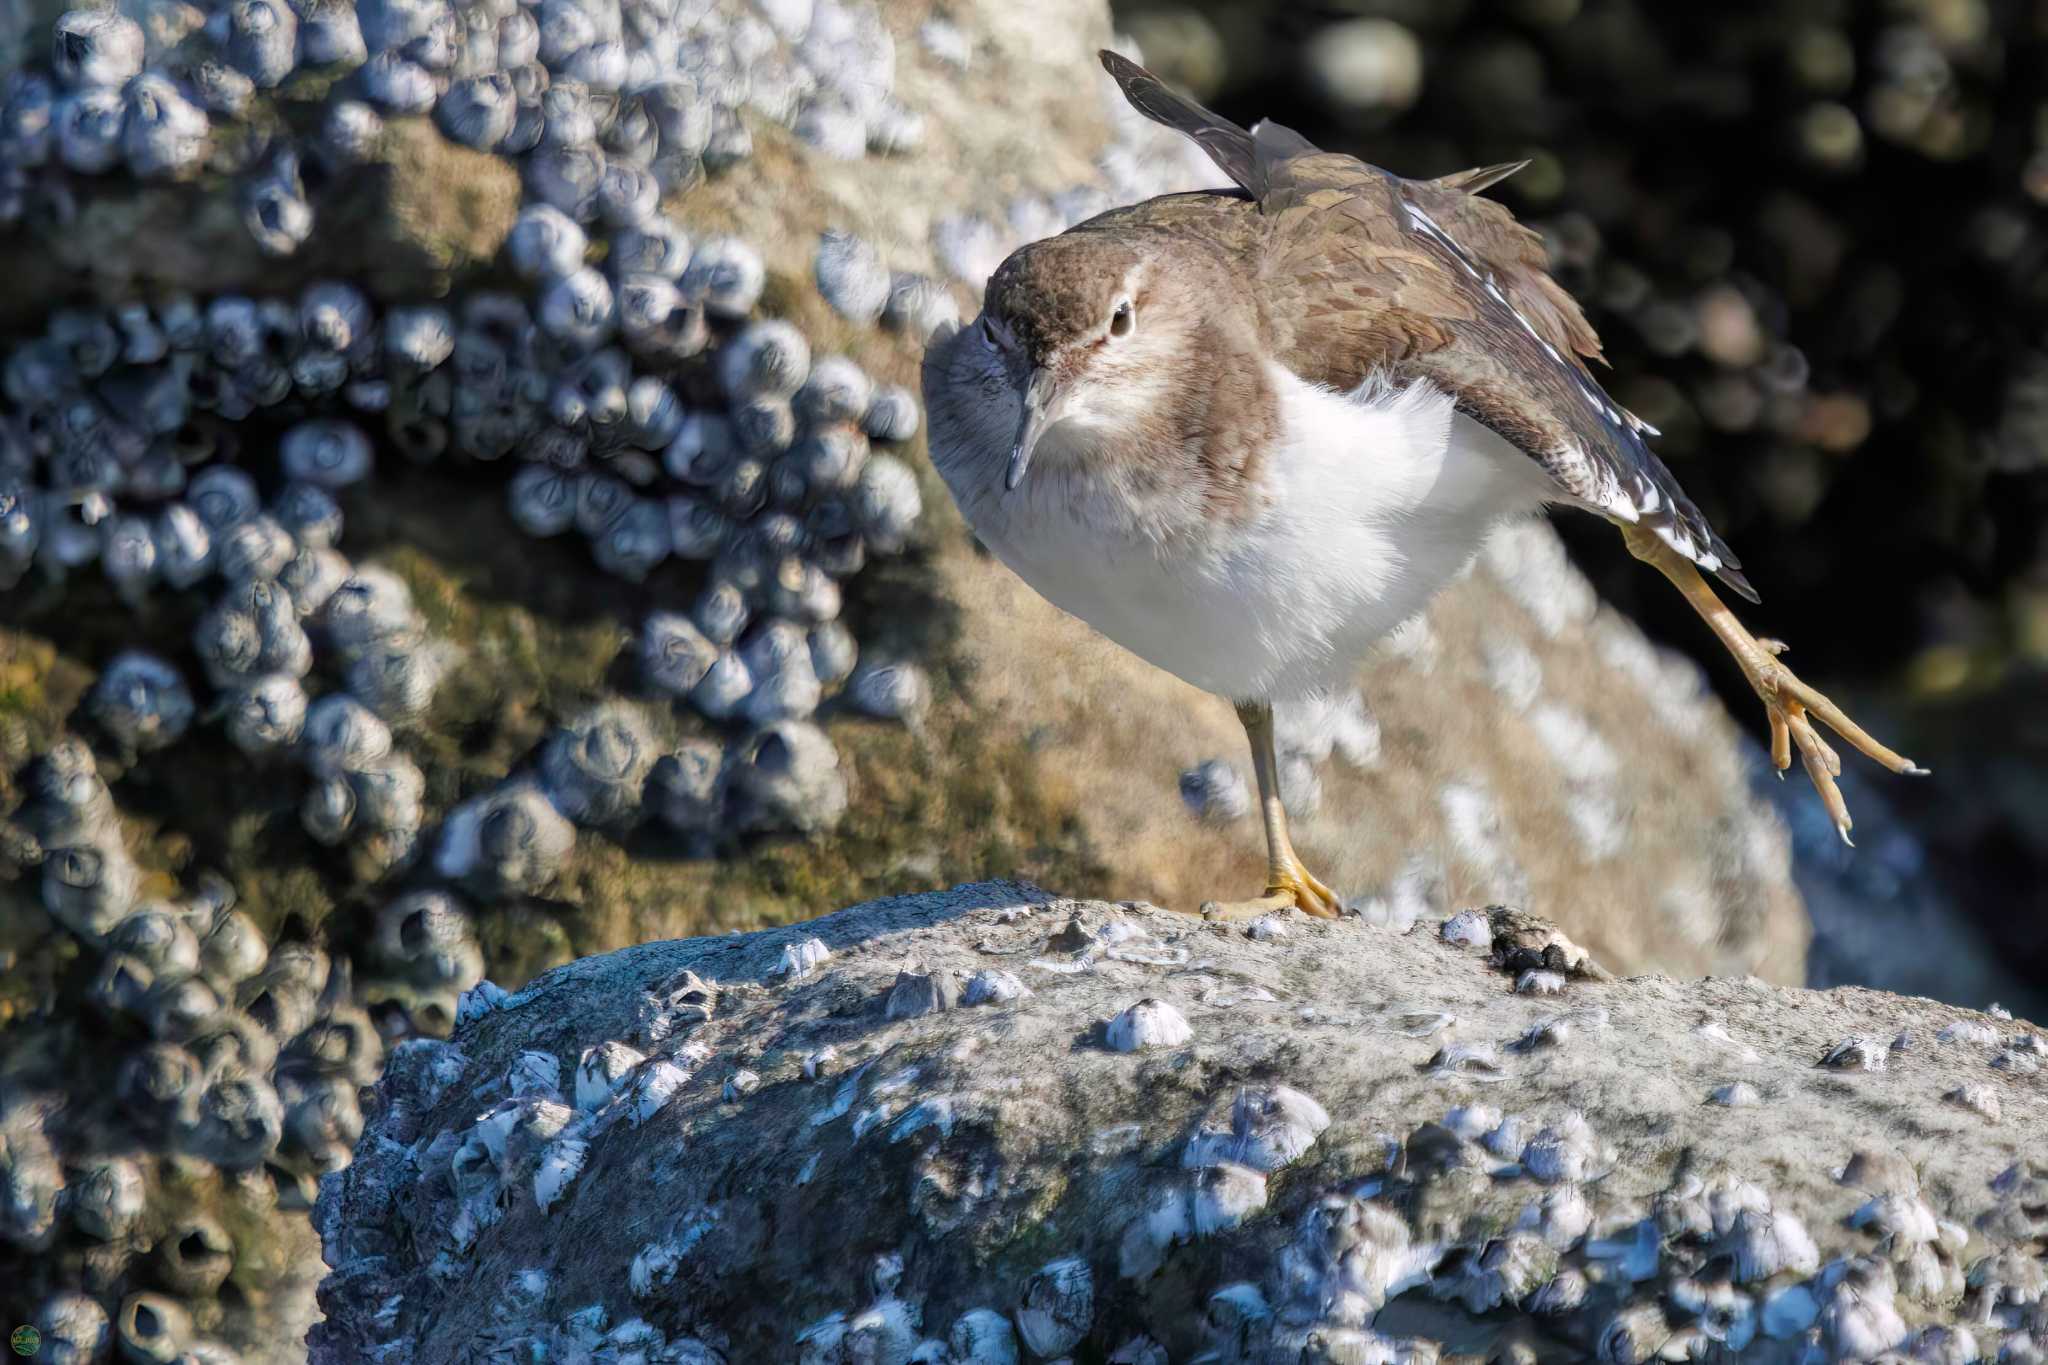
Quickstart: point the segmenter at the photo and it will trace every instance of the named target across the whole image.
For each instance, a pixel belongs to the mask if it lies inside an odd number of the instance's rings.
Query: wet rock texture
[[[1145,906],[1064,900],[1019,883],[988,883],[862,905],[794,929],[646,945],[554,970],[515,996],[481,992],[452,1039],[403,1045],[380,1087],[354,1165],[326,1179],[315,1216],[331,1266],[313,1360],[973,1361],[1392,1361],[1492,1353],[1499,1359],[2037,1360],[2048,1346],[2044,1038],[2036,1025],[1868,991],[1807,992],[1741,979],[1612,978],[1540,919],[1499,908],[1398,933],[1357,920],[1216,926]],[[1557,978],[1536,994],[1520,984],[1534,970]]]

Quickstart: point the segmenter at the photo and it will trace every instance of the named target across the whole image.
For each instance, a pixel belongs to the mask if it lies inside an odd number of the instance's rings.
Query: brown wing
[[[1286,365],[1305,379],[1347,390],[1380,375],[1399,383],[1425,380],[1451,393],[1459,409],[1537,460],[1569,497],[1616,520],[1643,525],[1753,601],[1738,561],[1642,438],[1650,429],[1607,397],[1579,357],[1600,355],[1598,339],[1573,300],[1548,276],[1540,240],[1497,204],[1471,196],[1463,186],[1491,184],[1503,168],[1483,168],[1433,182],[1407,182],[1349,156],[1312,150],[1298,134],[1265,122],[1247,133],[1167,89],[1141,68],[1105,52],[1102,59],[1139,109],[1170,127],[1206,129],[1205,148],[1257,201],[1267,233],[1258,256],[1272,339]]]

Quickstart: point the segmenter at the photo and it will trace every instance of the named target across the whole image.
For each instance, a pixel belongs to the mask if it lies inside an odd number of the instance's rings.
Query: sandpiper
[[[1787,769],[1794,746],[1845,842],[1852,823],[1835,782],[1841,763],[1815,721],[1893,772],[1921,774],[1778,661],[1783,645],[1752,636],[1713,592],[1702,570],[1756,602],[1736,558],[1645,442],[1656,431],[1612,401],[1586,368],[1601,346],[1575,301],[1548,275],[1540,238],[1478,192],[1520,168],[1510,163],[1419,182],[1396,176],[1265,121],[1248,131],[1170,90],[1142,67],[1106,51],[1100,59],[1139,112],[1196,140],[1236,187],[1171,195],[1107,213],[1013,253],[988,281],[981,315],[966,328],[934,333],[922,369],[933,460],[977,536],[1035,590],[1145,659],[1234,702],[1251,744],[1270,861],[1264,896],[1202,906],[1206,915],[1235,918],[1292,906],[1325,917],[1341,912],[1340,897],[1302,865],[1289,840],[1274,747],[1272,705],[1349,683],[1367,648],[1413,616],[1471,559],[1492,525],[1552,503],[1580,507],[1616,523],[1632,553],[1666,575],[1732,653],[1767,709],[1774,765]]]

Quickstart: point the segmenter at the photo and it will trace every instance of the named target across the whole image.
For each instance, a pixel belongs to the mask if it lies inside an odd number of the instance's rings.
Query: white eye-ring
[[[1111,336],[1120,338],[1129,335],[1135,328],[1135,307],[1129,299],[1121,299],[1117,304],[1111,318],[1108,331]]]

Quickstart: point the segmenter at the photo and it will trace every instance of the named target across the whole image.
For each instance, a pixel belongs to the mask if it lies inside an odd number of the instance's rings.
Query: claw
[[[1844,843],[1853,848],[1852,823],[1836,781],[1842,770],[1840,755],[1820,734],[1816,722],[1834,732],[1852,748],[1897,774],[1926,777],[1928,771],[1875,740],[1826,696],[1810,686],[1775,660],[1788,650],[1783,641],[1753,636],[1733,615],[1699,573],[1695,565],[1652,534],[1633,526],[1623,528],[1631,552],[1667,576],[1733,655],[1767,710],[1772,763],[1782,781],[1794,748]]]

